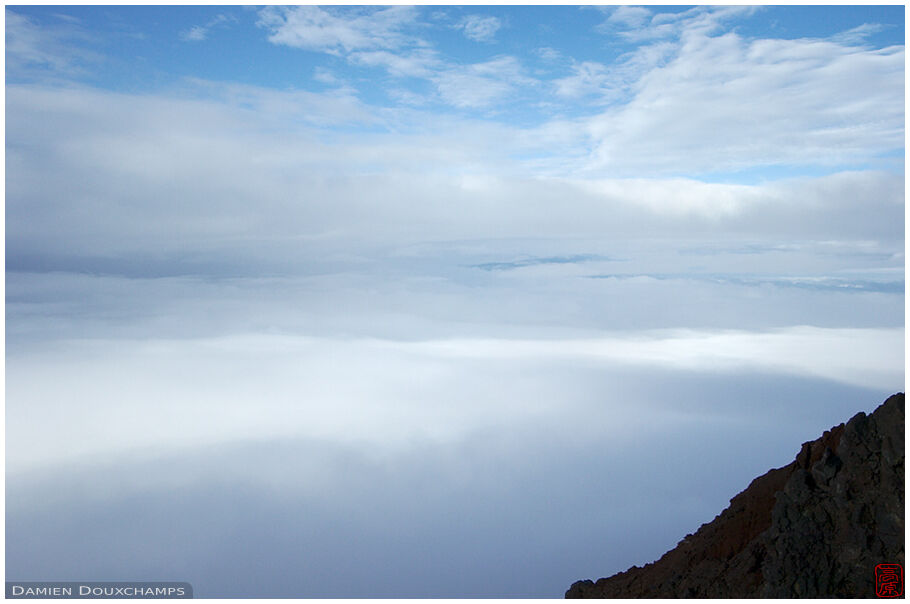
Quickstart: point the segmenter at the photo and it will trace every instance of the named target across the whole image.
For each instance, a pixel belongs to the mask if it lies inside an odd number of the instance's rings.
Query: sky
[[[570,584],[651,562],[721,511],[754,477],[792,461],[801,443],[904,390],[904,6],[721,7],[539,6],[6,6],[6,572],[8,580],[188,580],[203,597],[561,597]]]

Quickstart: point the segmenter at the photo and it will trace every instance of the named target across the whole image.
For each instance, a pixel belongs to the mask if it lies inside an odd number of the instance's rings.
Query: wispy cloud
[[[598,29],[640,45],[610,65],[587,61],[571,65],[572,74],[553,80],[555,94],[571,99],[586,98],[616,105],[589,122],[595,148],[589,167],[593,172],[647,169],[661,171],[661,166],[684,172],[728,171],[751,165],[816,164],[830,166],[871,157],[903,145],[902,81],[903,47],[876,50],[855,46],[880,29],[878,24],[864,24],[827,39],[749,39],[725,30],[729,22],[761,9],[749,7],[698,7],[679,12],[651,12],[647,9],[618,7]],[[626,162],[631,156],[647,158],[637,169]]]
[[[269,30],[269,40],[275,43],[310,50],[339,54],[357,50],[392,49],[401,47],[414,40],[402,31],[414,23],[417,10],[413,7],[401,6],[379,9],[329,9],[316,6],[295,7],[268,7],[259,12],[259,25]]]
[[[659,42],[640,47],[621,55],[609,65],[592,61],[572,62],[570,75],[552,81],[558,96],[574,99],[591,96],[596,103],[609,103],[619,100],[628,101],[637,93],[640,82],[645,75],[664,66],[676,56],[678,52],[676,45],[670,42]]]
[[[615,81],[610,75],[609,69],[601,63],[587,61],[572,66],[573,75],[553,81],[558,95],[573,98],[584,96],[590,94],[597,94],[604,97],[610,92],[610,88],[616,85]]]
[[[499,56],[488,61],[461,66],[452,66],[435,74],[432,78],[441,97],[447,102],[457,107],[468,108],[477,108],[486,107],[504,99],[521,86],[534,84],[535,80],[526,75],[520,62],[512,56]]]
[[[883,30],[885,26],[875,23],[866,23],[835,35],[831,37],[831,40],[840,44],[855,45],[863,43],[868,39],[868,37]]]
[[[435,51],[425,48],[418,48],[404,52],[392,52],[385,50],[362,51],[354,52],[349,55],[349,60],[356,64],[372,67],[382,67],[391,75],[397,77],[405,77],[428,78],[433,76],[443,63]]]
[[[546,61],[557,61],[564,58],[564,55],[559,51],[551,47],[543,47],[536,49],[535,53],[542,59]]]
[[[615,24],[628,28],[640,28],[652,16],[652,11],[643,7],[629,6],[618,6],[613,11],[607,20],[608,23]]]
[[[5,8],[6,32],[5,44],[7,77],[28,77],[29,79],[85,76],[88,72],[88,66],[101,64],[105,59],[102,54],[89,48],[93,38],[82,27],[78,20],[60,17],[64,23],[52,25],[40,25],[30,18]]]
[[[193,42],[205,40],[208,36],[212,29],[232,22],[236,22],[236,18],[222,14],[219,14],[204,25],[200,25],[194,26],[180,33],[181,40]]]
[[[864,50],[828,42],[808,40],[746,40],[732,33],[715,37],[693,36],[680,46],[677,54],[658,69],[644,69],[634,85],[635,96],[626,104],[609,111],[591,121],[592,132],[598,141],[591,167],[599,170],[631,168],[627,160],[636,156],[653,171],[669,169],[693,171],[729,170],[749,165],[786,163],[836,165],[901,147],[903,139],[903,49]]]
[[[647,9],[639,7],[618,7],[597,29],[605,33],[614,32],[630,42],[640,42],[679,38],[684,39],[689,36],[696,35],[704,36],[715,33],[722,28],[725,21],[751,14],[759,8],[746,6],[729,6],[725,7],[696,7],[680,12],[668,12],[653,14]]]
[[[330,70],[323,67],[318,67],[314,69],[313,75],[313,79],[322,83],[330,85],[339,85],[344,82]]]
[[[341,56],[352,64],[382,69],[395,78],[420,78],[431,82],[435,90],[435,99],[457,108],[468,109],[484,108],[505,98],[519,86],[533,84],[533,79],[524,74],[518,60],[511,56],[501,56],[475,63],[463,64],[445,58],[421,37],[405,32],[418,26],[416,7],[396,7],[379,10],[330,10],[317,7],[302,7],[294,9],[270,7],[261,11],[259,23],[271,31],[269,40],[274,43]],[[491,42],[501,25],[499,18],[470,15],[454,26],[476,41]],[[390,97],[409,100],[409,104],[424,104],[428,99],[397,87],[389,90]]]
[[[495,39],[495,35],[502,25],[501,20],[494,16],[475,15],[468,15],[458,22],[455,27],[462,30],[465,36],[477,42],[493,42]]]

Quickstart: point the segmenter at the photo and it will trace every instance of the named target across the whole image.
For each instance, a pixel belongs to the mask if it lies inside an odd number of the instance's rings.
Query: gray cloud
[[[594,261],[608,261],[612,258],[595,254],[575,254],[577,255],[526,258],[512,261],[489,262],[473,265],[474,267],[489,271],[496,270],[508,270],[545,264],[573,264]]]
[[[846,292],[863,293],[867,292],[897,294],[904,295],[904,281],[882,280],[861,280],[830,277],[779,277],[773,278],[745,277],[734,275],[703,274],[699,275],[685,274],[627,274],[618,273],[593,275],[588,278],[603,279],[639,279],[644,278],[662,280],[674,279],[689,280],[702,280],[716,283],[755,286],[772,285],[776,287],[791,287],[822,291]],[[489,271],[498,268],[494,265]]]

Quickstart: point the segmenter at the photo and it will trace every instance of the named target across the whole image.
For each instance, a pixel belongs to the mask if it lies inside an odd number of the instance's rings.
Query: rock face
[[[904,394],[892,395],[870,415],[860,413],[811,442],[804,443],[794,462],[755,479],[746,490],[734,497],[727,509],[656,562],[595,581],[576,581],[566,593],[566,598],[592,598],[771,597],[776,598],[875,597],[875,566],[882,563],[904,564]]]

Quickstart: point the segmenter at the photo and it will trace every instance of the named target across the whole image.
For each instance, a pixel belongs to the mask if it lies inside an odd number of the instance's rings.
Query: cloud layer
[[[790,461],[799,444],[904,387],[904,49],[888,36],[894,24],[844,19],[834,32],[779,36],[760,16],[785,8],[305,7],[183,7],[120,9],[15,7],[7,10],[6,165],[7,575],[15,578],[190,580],[200,596],[417,597],[559,596],[572,581],[651,561],[720,509],[757,474]]]
[[[528,150],[522,135],[511,129],[490,130],[471,123],[456,134],[444,123],[410,134],[368,134],[325,141],[320,131],[335,124],[380,123],[383,118],[352,99],[208,85],[202,89],[215,100],[192,100],[114,95],[88,90],[52,90],[30,86],[9,86],[7,108],[22,117],[8,127],[8,255],[108,256],[126,254],[201,257],[222,254],[222,262],[237,254],[287,261],[290,248],[299,250],[301,260],[330,248],[498,237],[559,238],[631,235],[686,237],[690,235],[826,239],[901,240],[903,203],[902,176],[882,171],[847,172],[816,178],[798,178],[754,185],[707,183],[691,179],[592,179],[539,177],[508,158]],[[272,129],[277,120],[286,120],[282,131]]]

